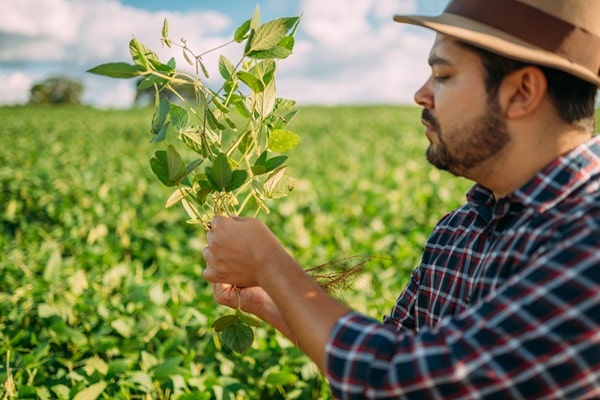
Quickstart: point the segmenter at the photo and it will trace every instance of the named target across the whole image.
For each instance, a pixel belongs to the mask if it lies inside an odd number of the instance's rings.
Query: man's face
[[[430,54],[429,63],[431,67],[431,75],[426,83],[415,94],[415,101],[423,107],[422,121],[426,128],[426,135],[430,142],[426,157],[432,165],[455,174],[476,180],[480,176],[490,172],[498,155],[510,140],[505,120],[496,97],[488,96],[485,85],[485,71],[480,59],[476,54],[459,45],[455,40],[443,35],[438,35]]]

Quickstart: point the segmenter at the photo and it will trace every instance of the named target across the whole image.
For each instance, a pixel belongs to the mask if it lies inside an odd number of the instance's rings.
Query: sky
[[[413,104],[413,95],[428,76],[427,58],[434,36],[428,29],[395,23],[392,19],[394,14],[413,13],[435,15],[442,11],[448,0],[144,0],[20,0],[5,2],[0,13],[0,105],[22,104],[28,102],[31,85],[52,77],[68,77],[84,84],[83,102],[99,108],[123,108],[131,106],[135,93],[133,80],[110,79],[85,72],[98,64],[118,61],[131,62],[128,46],[130,39],[135,38],[157,53],[163,61],[175,56],[179,70],[192,72],[178,50],[165,48],[160,44],[161,30],[164,18],[168,19],[170,36],[175,42],[185,38],[188,47],[199,53],[229,42],[236,28],[251,17],[258,6],[262,22],[281,17],[302,16],[293,55],[279,63],[277,79],[277,96],[296,100],[301,105],[375,104]],[[235,60],[239,49],[229,46],[213,52],[202,58],[213,78],[218,75],[217,64],[218,55],[222,54]]]

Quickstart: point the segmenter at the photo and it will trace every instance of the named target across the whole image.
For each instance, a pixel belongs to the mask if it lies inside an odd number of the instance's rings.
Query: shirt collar
[[[562,155],[545,167],[523,186],[504,198],[511,203],[520,203],[525,206],[533,208],[540,213],[550,209],[577,190],[588,183],[589,179],[594,176],[600,176],[600,136],[594,136],[591,140],[587,141],[569,152]],[[497,204],[492,192],[479,184],[475,184],[467,194],[467,202],[480,213],[487,209],[486,214]]]

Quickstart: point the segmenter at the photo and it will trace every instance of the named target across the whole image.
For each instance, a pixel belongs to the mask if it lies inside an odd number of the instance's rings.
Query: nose
[[[417,104],[426,108],[433,108],[434,105],[433,96],[430,86],[432,81],[432,77],[429,77],[427,81],[415,92],[414,96],[414,100]]]

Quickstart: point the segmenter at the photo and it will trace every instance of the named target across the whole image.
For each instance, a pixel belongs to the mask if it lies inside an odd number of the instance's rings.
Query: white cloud
[[[363,0],[329,0],[326,4],[319,0],[304,0],[301,7],[304,14],[302,29],[306,34],[306,41],[298,43],[293,56],[282,65],[281,69],[289,73],[280,83],[280,90],[294,93],[300,102],[335,104],[342,103],[363,102],[412,103],[413,93],[427,77],[428,69],[425,61],[433,37],[423,33],[417,34],[392,21],[394,13],[408,13],[417,10],[413,0],[376,0],[367,2]]]
[[[89,76],[84,79],[84,83],[86,90],[82,100],[87,104],[93,104],[97,107],[102,108],[126,108],[132,105],[135,98],[135,89],[133,83],[127,80],[109,80],[102,77]]]
[[[9,72],[7,73],[0,71],[0,80],[3,84],[3,101],[9,104],[21,104],[26,103],[29,99],[29,90],[33,81],[27,75],[22,72]]]
[[[77,21],[70,18],[71,12],[69,3],[62,0],[21,0],[4,6],[3,11],[0,15],[0,26],[6,32],[27,37],[51,37],[61,42],[65,42],[73,39],[76,33],[76,27]]]
[[[12,103],[27,98],[31,83],[52,75],[64,75],[82,79],[86,89],[84,101],[100,106],[125,107],[134,97],[132,82],[92,76],[84,71],[100,63],[130,60],[128,44],[133,36],[158,53],[163,60],[176,55],[179,69],[188,67],[177,49],[163,49],[160,44],[160,35],[163,19],[168,18],[171,38],[176,41],[184,37],[192,49],[198,52],[216,47],[231,39],[234,27],[230,17],[219,12],[151,12],[124,6],[116,0],[20,0],[7,3],[0,14],[0,34],[4,43],[0,50],[0,61],[4,66],[0,76],[13,82],[0,91],[0,104]],[[416,0],[302,0],[298,6],[298,12],[303,14],[294,55],[281,63],[278,88],[282,96],[296,99],[301,103],[412,102],[412,93],[427,75],[426,58],[430,43],[429,36],[418,35],[391,20],[393,14],[416,11]],[[223,53],[233,58],[233,49],[224,49],[204,58],[214,68],[218,54]]]

